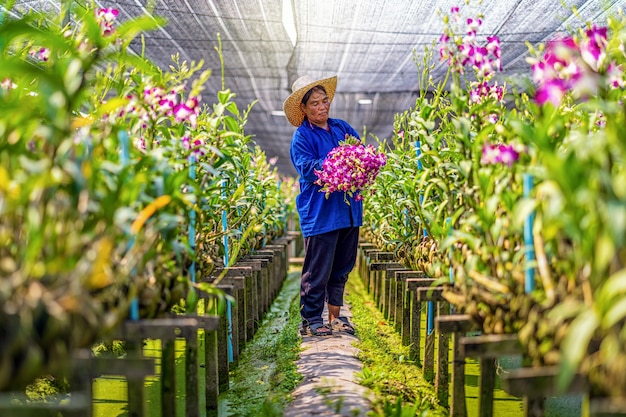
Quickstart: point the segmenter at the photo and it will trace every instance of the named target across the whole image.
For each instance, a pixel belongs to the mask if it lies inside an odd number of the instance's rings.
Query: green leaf
[[[234,117],[230,116],[225,116],[223,119],[227,129],[232,132],[239,132],[240,130],[239,125],[237,121]]]
[[[610,277],[606,282],[600,289],[596,302],[600,305],[605,303],[609,303],[612,299],[620,295],[626,294],[626,269],[622,269]]]
[[[225,105],[233,96],[233,94],[227,89],[228,90],[223,90],[218,92],[217,94],[218,96],[218,100],[220,103]]]
[[[82,70],[82,63],[80,59],[75,58],[71,60],[65,71],[65,73],[63,77],[66,90],[69,95],[74,94],[81,86],[82,81],[82,77],[80,73]]]
[[[159,71],[158,67],[153,63],[147,59],[143,57],[138,55],[124,54],[115,53],[114,55],[119,64],[124,63],[128,66],[144,72],[148,74],[154,74]]]
[[[97,109],[98,115],[102,116],[103,115],[108,114],[117,110],[128,103],[128,99],[116,97],[111,99],[104,103]]]
[[[167,24],[167,20],[163,17],[151,15],[142,15],[131,20],[126,21],[118,26],[115,31],[117,35],[125,40],[127,44],[141,33],[159,29]]]
[[[604,329],[608,329],[612,327],[625,318],[626,318],[626,297],[618,300],[614,304],[603,307],[608,307],[606,314],[602,318],[602,326]]]
[[[199,298],[196,289],[192,287],[189,287],[187,292],[186,303],[186,313],[188,314],[193,313],[196,311],[197,305]]]
[[[40,174],[49,170],[50,168],[50,160],[46,159],[34,160],[22,155],[18,158],[22,168],[23,168],[27,171],[32,174]]]
[[[593,260],[596,270],[600,271],[604,270],[614,257],[615,253],[615,246],[613,240],[606,233],[602,233],[596,240],[595,251],[595,256]]]
[[[514,210],[513,215],[514,225],[517,227],[521,227],[529,216],[533,213],[537,206],[537,202],[535,199],[527,198],[521,198],[517,203]]]
[[[611,235],[616,245],[620,247],[624,245],[626,226],[626,207],[624,207],[623,201],[626,200],[626,196],[622,196],[619,201],[612,201],[607,204],[607,216],[611,221],[612,226],[610,230]],[[626,171],[617,175],[617,179],[619,180],[619,186],[617,182],[613,184],[613,188],[617,193],[620,188],[626,188]]]
[[[241,182],[231,197],[232,200],[235,201],[239,201],[243,196],[245,192],[245,184]]]
[[[565,392],[579,368],[583,358],[588,350],[589,344],[600,323],[599,317],[594,309],[584,309],[572,322],[563,341],[561,349],[562,351],[562,360],[560,364],[560,372],[557,381],[557,386],[560,392]]]
[[[234,102],[230,102],[226,107],[226,109],[234,115],[239,117],[240,113],[236,103]]]
[[[550,321],[558,325],[576,316],[582,312],[586,307],[583,302],[570,298],[569,298],[557,305],[549,311],[547,316]]]

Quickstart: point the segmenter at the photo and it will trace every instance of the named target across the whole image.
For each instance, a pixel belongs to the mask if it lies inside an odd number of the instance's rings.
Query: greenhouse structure
[[[1,0],[0,5],[0,417],[223,417],[227,416],[626,417],[626,0]]]

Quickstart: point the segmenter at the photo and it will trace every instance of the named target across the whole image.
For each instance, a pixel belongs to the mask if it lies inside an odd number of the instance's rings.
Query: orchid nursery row
[[[272,162],[244,131],[249,109],[241,109],[234,103],[235,93],[225,88],[214,97],[203,95],[203,85],[210,75],[201,62],[182,62],[174,55],[170,71],[161,71],[146,58],[128,53],[128,44],[143,32],[158,28],[164,22],[149,16],[120,23],[115,9],[87,9],[72,23],[64,23],[61,17],[31,13],[19,19],[0,16],[0,138],[0,391],[22,389],[36,377],[62,369],[72,352],[89,346],[112,332],[122,320],[159,317],[171,311],[193,308],[196,290],[219,293],[198,281],[284,233],[293,208],[294,179],[280,177]]]
[[[553,39],[535,48],[529,46],[527,84],[498,81],[500,43],[496,36],[480,42],[481,16],[462,16],[458,7],[444,15],[445,31],[433,48],[428,49],[419,65],[421,94],[414,107],[396,116],[394,137],[381,143],[388,161],[378,175],[375,194],[366,196],[366,237],[380,249],[394,252],[402,264],[438,279],[455,311],[470,315],[485,334],[517,334],[531,366],[558,365],[560,389],[565,390],[575,374],[587,376],[595,396],[626,397],[626,222],[626,149],[624,100],[626,19],[621,15],[602,26],[588,24],[585,28]],[[448,78],[437,84],[429,74],[436,65],[449,65]]]

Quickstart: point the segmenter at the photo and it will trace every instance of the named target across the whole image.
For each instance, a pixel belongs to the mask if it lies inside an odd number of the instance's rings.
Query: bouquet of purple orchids
[[[325,193],[327,199],[332,192],[344,191],[344,200],[349,204],[348,197],[353,197],[357,202],[363,199],[362,192],[372,186],[382,166],[386,165],[386,156],[382,153],[378,153],[372,145],[365,146],[360,139],[353,136],[348,136],[345,141],[341,141],[338,146],[330,151],[323,163],[322,170],[314,171],[318,178],[314,183],[322,187],[320,191]]]

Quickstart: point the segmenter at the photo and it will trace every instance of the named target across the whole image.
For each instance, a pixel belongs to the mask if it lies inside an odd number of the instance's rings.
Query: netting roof
[[[244,108],[255,100],[246,129],[270,158],[277,156],[279,170],[288,175],[295,175],[289,156],[289,144],[295,128],[279,113],[294,81],[303,74],[321,78],[337,74],[339,81],[330,116],[345,119],[360,132],[364,130],[381,138],[388,137],[392,131],[394,115],[410,108],[417,98],[419,73],[416,63],[426,47],[438,39],[443,30],[442,10],[445,14],[454,6],[460,6],[463,15],[483,16],[483,23],[478,34],[482,38],[497,35],[501,41],[503,70],[497,78],[516,80],[531,74],[525,58],[529,54],[526,42],[537,44],[552,38],[558,33],[580,28],[590,21],[605,26],[607,18],[626,5],[626,0],[485,0],[467,5],[461,0],[158,0],[150,7],[151,13],[167,18],[167,26],[145,35],[146,55],[163,68],[168,68],[173,54],[179,53],[181,60],[206,62],[204,67],[214,70],[205,94],[209,98],[221,88],[220,63],[216,49],[218,32],[222,40],[226,86],[237,94],[237,103]],[[145,0],[95,0],[98,6],[120,9],[119,21],[148,12]],[[24,0],[15,2],[21,9],[60,10],[60,0]],[[433,77],[444,77],[447,68],[446,63],[439,63],[435,52]],[[142,46],[138,39],[131,47],[139,54]],[[371,104],[363,104],[363,100],[371,100]]]

